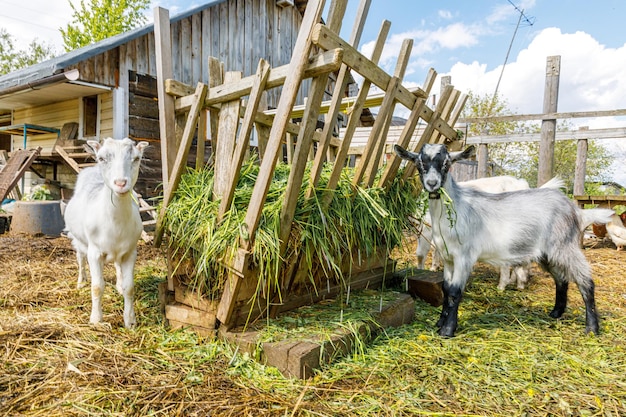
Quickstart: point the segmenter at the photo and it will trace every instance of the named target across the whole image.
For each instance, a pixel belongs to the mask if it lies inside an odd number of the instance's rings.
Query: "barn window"
[[[82,137],[93,137],[97,136],[98,107],[98,101],[97,96],[90,96],[86,97],[83,97],[83,131]]]

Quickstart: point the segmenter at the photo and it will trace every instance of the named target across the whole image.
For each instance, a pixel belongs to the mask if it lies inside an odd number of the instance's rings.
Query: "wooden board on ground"
[[[380,311],[371,313],[373,321],[359,322],[357,329],[350,331],[346,328],[338,326],[332,334],[323,336],[312,334],[280,341],[259,343],[260,331],[225,331],[220,328],[217,335],[224,340],[237,346],[241,353],[246,352],[252,357],[256,357],[256,349],[261,345],[260,361],[266,364],[277,368],[284,376],[293,378],[306,379],[314,376],[316,370],[352,352],[356,343],[367,343],[371,341],[384,329],[401,326],[412,322],[414,318],[415,302],[408,294],[397,293],[393,300],[386,303]]]

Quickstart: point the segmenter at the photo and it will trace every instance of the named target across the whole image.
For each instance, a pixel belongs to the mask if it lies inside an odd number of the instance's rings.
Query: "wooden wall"
[[[294,7],[277,7],[275,0],[227,0],[171,24],[172,50],[174,79],[194,86],[198,81],[208,83],[208,57],[213,56],[224,62],[226,71],[242,71],[244,76],[254,74],[260,58],[266,59],[272,67],[288,64],[291,58],[292,49],[297,37],[301,20],[301,13]],[[154,33],[150,32],[121,46],[86,60],[74,66],[80,70],[81,80],[116,87],[123,84],[124,76],[123,70],[130,70],[142,74],[156,76],[156,69]],[[278,92],[271,93],[268,102],[270,106],[275,106],[278,98]],[[302,103],[305,92],[302,91],[298,101]]]

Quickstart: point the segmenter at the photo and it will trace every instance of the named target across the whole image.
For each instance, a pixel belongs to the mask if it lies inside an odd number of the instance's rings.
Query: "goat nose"
[[[433,189],[437,186],[438,182],[436,179],[430,179],[426,181],[426,182],[429,187]]]
[[[115,185],[122,188],[123,187],[125,187],[127,183],[127,180],[125,179],[116,179],[114,182]]]

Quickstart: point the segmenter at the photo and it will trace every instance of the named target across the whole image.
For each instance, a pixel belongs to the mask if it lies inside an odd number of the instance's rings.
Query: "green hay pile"
[[[351,183],[353,170],[345,169],[329,206],[324,208],[321,199],[331,171],[325,170],[313,197],[305,201],[304,190],[308,189],[308,171],[301,190],[287,250],[283,258],[279,252],[280,214],[285,198],[290,166],[280,163],[275,171],[254,241],[253,262],[258,271],[258,283],[257,294],[267,295],[279,291],[280,283],[287,279],[287,266],[305,262],[308,270],[308,282],[296,282],[293,286],[314,291],[330,283],[343,282],[351,264],[358,264],[378,253],[388,254],[401,242],[403,234],[410,225],[408,219],[417,209],[415,182],[397,180],[387,189],[353,187]],[[193,260],[194,270],[187,285],[214,300],[220,296],[228,271],[228,266],[236,253],[241,239],[248,238],[244,225],[244,219],[259,169],[258,164],[251,160],[242,168],[232,207],[221,222],[217,222],[218,200],[213,200],[213,170],[191,171],[183,176],[173,201],[167,208],[166,222],[177,257]]]

